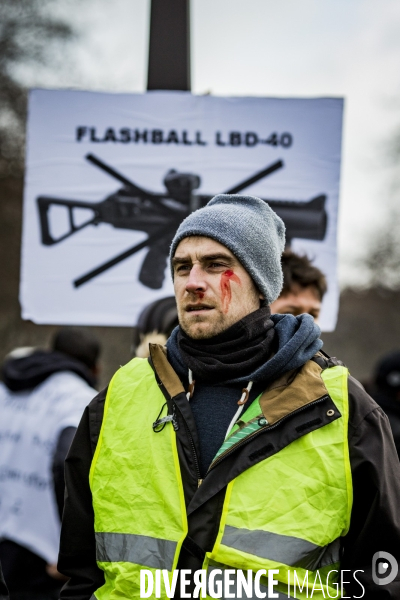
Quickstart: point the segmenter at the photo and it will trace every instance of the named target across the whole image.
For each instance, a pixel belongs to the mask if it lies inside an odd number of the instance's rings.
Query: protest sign
[[[225,192],[255,195],[269,202],[286,223],[288,243],[294,251],[307,254],[327,275],[329,289],[323,304],[320,324],[327,332],[335,327],[338,302],[336,270],[336,249],[343,101],[335,98],[301,99],[196,96],[183,92],[152,92],[144,94],[112,94],[75,91],[34,90],[30,93],[24,209],[20,298],[23,318],[39,323],[132,326],[144,307],[155,300],[174,293],[167,260],[168,249],[177,226],[190,211],[203,205],[214,195]]]

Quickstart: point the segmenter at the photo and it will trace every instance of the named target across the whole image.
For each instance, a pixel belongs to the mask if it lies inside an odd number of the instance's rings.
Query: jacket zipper
[[[269,431],[275,428],[288,418],[301,412],[306,409],[319,403],[330,397],[326,395],[308,404],[303,406],[288,414],[283,417],[274,424],[268,427],[268,426],[263,427],[248,436],[243,440],[239,442],[227,450],[214,461],[210,466],[207,471],[206,475],[222,460],[233,452],[238,448],[248,443],[248,441],[253,440],[257,436],[264,432]]]
[[[174,408],[177,408],[182,418],[185,428],[186,432],[188,435],[190,442],[192,450],[196,472],[198,486],[199,488],[203,480],[201,476],[198,459],[196,449],[193,438],[188,425],[185,418],[177,405],[174,402]]]

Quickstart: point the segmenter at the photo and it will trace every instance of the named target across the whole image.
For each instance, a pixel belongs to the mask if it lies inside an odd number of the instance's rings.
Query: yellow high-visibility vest
[[[325,593],[314,590],[313,598],[327,597],[326,589],[334,598],[337,591],[330,585],[336,580],[334,572],[327,581],[328,572],[339,568],[340,538],[347,533],[350,522],[352,491],[347,432],[348,418],[347,369],[340,365],[321,371],[320,376],[326,389],[342,416],[300,437],[275,454],[257,463],[230,482],[227,488],[218,534],[212,551],[206,553],[203,569],[259,569],[279,569],[278,579],[282,597],[287,597],[288,581],[295,569],[297,580],[304,589],[293,596],[306,599],[307,588],[311,591],[318,570]],[[172,571],[176,568],[182,544],[187,534],[187,517],[174,428],[170,422],[156,435],[152,424],[166,402],[151,367],[146,359],[134,359],[116,373],[110,384],[106,400],[102,426],[90,473],[90,480],[95,518],[96,553],[98,566],[105,572],[105,584],[94,593],[98,600],[140,598],[140,569],[167,569],[172,580]],[[253,416],[259,407],[256,399],[242,418],[250,429],[257,418]],[[167,598],[162,584],[160,597]],[[234,438],[236,427],[225,444]]]

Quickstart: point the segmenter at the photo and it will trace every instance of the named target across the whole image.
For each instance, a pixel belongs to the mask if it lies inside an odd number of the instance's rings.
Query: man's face
[[[292,314],[296,316],[305,313],[311,314],[318,323],[321,306],[321,302],[317,292],[313,286],[302,287],[297,284],[293,284],[290,292],[280,296],[278,299],[271,304],[271,313]]]
[[[235,256],[223,245],[209,238],[201,236],[191,236],[183,239],[179,244],[173,259],[174,279],[174,286],[177,304],[179,323],[185,333],[194,339],[203,339],[215,336],[260,307],[260,300],[262,296],[255,286],[250,276]]]

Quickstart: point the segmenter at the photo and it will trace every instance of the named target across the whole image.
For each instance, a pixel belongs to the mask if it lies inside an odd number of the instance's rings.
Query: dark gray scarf
[[[202,379],[218,385],[224,384],[247,383],[250,379],[256,383],[272,380],[286,372],[301,366],[318,352],[324,343],[319,339],[320,329],[308,313],[298,316],[277,314],[270,316],[268,307],[263,307],[244,318],[224,332],[207,340],[193,340],[180,331],[179,327],[174,329],[167,343],[168,358],[179,376],[186,378],[189,367],[193,372],[194,378]],[[212,375],[206,374],[212,369]]]
[[[193,340],[180,327],[177,336],[177,341],[183,362],[193,371],[196,379],[206,382],[233,380],[233,378],[243,376],[261,366],[271,355],[274,337],[274,328],[269,307],[265,306],[251,313],[221,333],[209,339]]]

